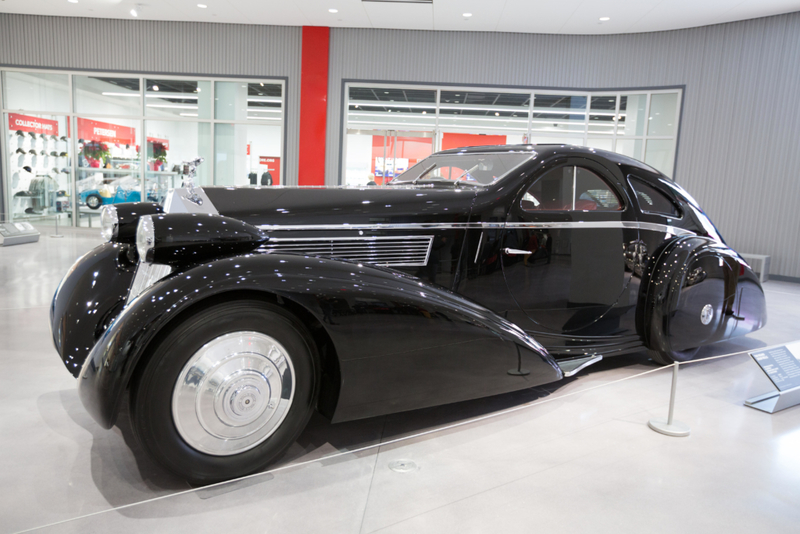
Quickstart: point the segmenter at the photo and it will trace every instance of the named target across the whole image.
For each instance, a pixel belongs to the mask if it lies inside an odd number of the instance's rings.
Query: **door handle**
[[[506,255],[529,255],[533,253],[531,251],[523,250],[508,248],[504,248],[503,251]]]

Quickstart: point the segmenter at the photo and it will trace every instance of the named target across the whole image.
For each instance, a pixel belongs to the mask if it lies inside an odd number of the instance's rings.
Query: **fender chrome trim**
[[[538,229],[632,229],[662,232],[676,236],[697,235],[694,231],[660,223],[625,221],[571,221],[567,222],[515,222],[511,223],[499,222],[433,223],[397,223],[375,224],[333,224],[311,225],[258,225],[259,229],[267,232],[278,231],[324,231],[347,230],[427,230],[501,229],[533,228]]]

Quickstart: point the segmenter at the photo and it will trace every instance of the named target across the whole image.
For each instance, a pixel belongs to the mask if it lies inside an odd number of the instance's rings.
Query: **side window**
[[[541,176],[528,190],[523,197],[521,204],[522,209],[528,211],[617,211],[622,209],[619,199],[610,186],[595,173],[585,168],[573,166],[565,166],[555,168]]]
[[[637,201],[642,212],[654,213],[674,217],[681,217],[678,207],[665,194],[633,176],[629,176],[629,181],[636,195]]]

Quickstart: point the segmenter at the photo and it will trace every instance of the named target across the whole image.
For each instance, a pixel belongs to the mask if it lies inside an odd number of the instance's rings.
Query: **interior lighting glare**
[[[138,13],[137,8],[132,8],[130,11],[131,16],[136,17],[138,17]]]
[[[68,0],[69,3],[78,3],[78,0]]]
[[[466,18],[468,18],[472,17],[472,13],[466,12],[468,13],[463,13],[463,17]]]
[[[598,19],[602,22],[605,22],[610,20],[610,17],[601,17]]]
[[[202,9],[206,9],[208,6],[204,4],[197,4],[197,7]]]
[[[332,8],[327,11],[330,11],[328,12],[333,14],[338,13],[338,9]]]
[[[159,91],[159,87],[156,85],[155,84],[152,88],[153,91]]]

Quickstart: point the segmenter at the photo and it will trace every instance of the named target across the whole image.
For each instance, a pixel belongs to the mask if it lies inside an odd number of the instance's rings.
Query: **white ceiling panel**
[[[438,30],[465,31],[496,31],[505,5],[508,0],[497,0],[490,2],[483,0],[463,0],[459,2],[438,2],[434,0],[433,11],[434,28]],[[472,17],[464,18],[463,13],[471,13]]]
[[[362,0],[285,0],[291,2],[303,15],[306,21],[304,25],[340,27],[371,27],[370,21],[364,8]],[[265,2],[261,0],[251,0],[263,11]],[[336,9],[338,13],[330,13],[328,9]]]
[[[392,2],[367,2],[363,4],[372,27],[377,28],[429,30],[434,29],[433,20],[433,4],[396,3]]]
[[[559,33],[561,29],[567,22],[575,11],[583,4],[584,0],[544,0],[540,1],[520,0],[506,0],[498,25],[497,31],[529,33]]]
[[[310,25],[340,27],[464,31],[488,31],[534,33],[593,34],[633,33],[687,28],[800,11],[800,0],[434,0],[433,4],[389,3],[363,2],[359,0],[115,0],[78,0],[77,4],[62,0],[0,0],[0,12],[39,15],[131,19],[130,9],[141,4],[139,19],[146,20],[188,21],[293,26]],[[473,17],[464,20],[464,12],[472,13]],[[599,17],[610,17],[609,21],[601,23]],[[198,8],[198,3],[206,4],[207,9]],[[328,9],[337,9],[338,13],[329,13]]]
[[[594,34],[625,33],[664,0],[600,0],[588,1],[584,0],[560,29],[558,33],[577,34]],[[604,17],[609,17],[609,21],[599,21]]]

